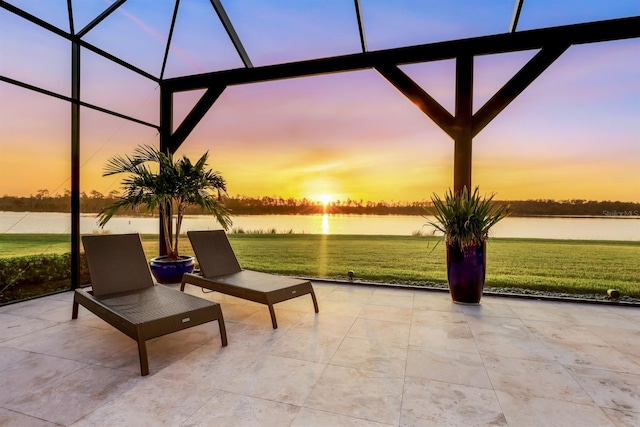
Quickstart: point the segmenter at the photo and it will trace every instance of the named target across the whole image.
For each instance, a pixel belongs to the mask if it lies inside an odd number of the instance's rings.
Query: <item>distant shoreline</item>
[[[337,200],[324,204],[320,202],[304,198],[300,199],[275,197],[249,197],[248,196],[225,197],[224,203],[232,215],[316,215],[320,214],[339,215],[397,215],[426,216],[433,205],[427,200],[408,202],[397,202],[353,200],[349,199],[345,201]],[[493,202],[498,205],[508,204],[512,217],[598,218],[602,217],[625,218],[633,218],[640,217],[640,203],[615,201],[591,201],[579,199],[570,200],[503,200]],[[71,209],[70,196],[52,196],[43,194],[29,197],[5,196],[0,197],[0,212],[46,212],[69,213]],[[80,212],[92,214],[99,212],[106,206],[118,200],[117,194],[106,196],[92,191],[91,195],[83,194],[80,199]],[[147,216],[136,211],[129,209],[118,212],[123,216],[142,217]],[[203,213],[195,208],[186,211],[186,215],[197,215]]]
[[[365,212],[363,213],[311,212],[289,213],[263,213],[256,212],[252,213],[232,213],[232,216],[288,216],[292,215],[301,216],[310,216],[326,214],[332,216],[428,216],[428,215],[413,213],[379,213],[373,212],[369,213]],[[640,215],[581,215],[577,214],[573,215],[561,214],[517,214],[511,213],[510,217],[527,218],[544,218],[591,219],[640,219]],[[67,211],[41,211],[19,210],[0,210],[0,213],[27,213],[50,214],[71,214]],[[127,218],[127,217],[136,218],[150,218],[157,217],[157,214],[139,213],[123,213],[114,215],[114,217]],[[185,217],[193,217],[208,216],[205,214],[194,213],[190,214],[186,214]],[[81,216],[97,216],[98,212],[82,212]]]
[[[427,223],[434,218],[414,215],[378,214],[285,214],[263,214],[261,215],[232,215],[233,224],[229,233],[297,234],[378,235],[429,235],[434,231]],[[640,217],[574,216],[512,216],[505,219],[492,230],[492,236],[499,237],[595,240],[609,240],[640,241]],[[0,235],[28,233],[67,233],[71,231],[72,219],[70,213],[42,212],[0,212]],[[116,216],[103,228],[97,226],[95,213],[82,213],[79,218],[81,230],[85,233],[126,233],[155,234],[159,231],[158,217],[153,215],[131,216],[127,214]],[[212,229],[221,227],[211,215],[186,215],[183,224],[183,230]]]

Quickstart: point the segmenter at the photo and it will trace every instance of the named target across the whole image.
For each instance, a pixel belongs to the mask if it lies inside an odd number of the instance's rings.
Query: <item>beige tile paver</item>
[[[486,296],[479,307],[453,304],[445,292],[314,282],[321,313],[315,314],[310,304],[291,303],[276,305],[280,328],[273,330],[267,311],[255,304],[216,293],[205,294],[193,286],[188,292],[223,304],[230,346],[221,348],[217,326],[209,324],[149,341],[150,376],[140,378],[134,342],[81,307],[78,320],[71,320],[71,292],[0,307],[0,425],[56,426],[155,425],[184,426],[208,425],[263,426],[407,426],[411,425],[484,426],[638,426],[640,421],[640,308],[543,301]]]

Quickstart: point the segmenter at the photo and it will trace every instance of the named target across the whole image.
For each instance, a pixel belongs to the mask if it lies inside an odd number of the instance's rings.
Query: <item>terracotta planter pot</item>
[[[453,301],[459,303],[476,304],[480,302],[484,287],[486,267],[486,242],[479,246],[468,247],[462,250],[456,245],[447,245],[447,273],[450,293]]]
[[[153,258],[150,262],[151,271],[157,282],[163,284],[167,284],[180,283],[184,273],[189,273],[193,272],[195,264],[195,258],[191,256],[182,256],[177,260],[167,260],[167,256],[160,256]]]

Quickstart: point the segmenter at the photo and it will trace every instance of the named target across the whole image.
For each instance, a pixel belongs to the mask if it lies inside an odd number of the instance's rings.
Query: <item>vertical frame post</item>
[[[454,192],[461,192],[464,187],[471,191],[472,154],[473,124],[473,55],[466,53],[458,56],[456,60],[456,89],[454,155]]]
[[[170,153],[173,125],[173,92],[166,87],[163,83],[160,83],[160,151],[166,153]],[[167,249],[165,243],[165,234],[160,218],[159,221],[159,255],[167,255]],[[169,231],[171,234],[172,224],[168,224]],[[171,209],[170,205],[167,209]],[[170,212],[168,212],[170,218]]]
[[[80,75],[81,71],[80,58],[80,44],[73,40],[71,46],[72,50],[71,61],[72,59],[71,76],[71,95],[72,99],[71,106],[71,288],[74,289],[80,286],[80,215],[81,211],[80,200],[80,100],[80,86],[81,82]]]

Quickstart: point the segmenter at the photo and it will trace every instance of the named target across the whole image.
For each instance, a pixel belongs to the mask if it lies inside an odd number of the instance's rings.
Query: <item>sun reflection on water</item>
[[[322,225],[321,230],[322,228],[322,234],[330,234],[329,217],[327,213],[324,213],[322,216]]]

